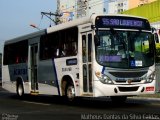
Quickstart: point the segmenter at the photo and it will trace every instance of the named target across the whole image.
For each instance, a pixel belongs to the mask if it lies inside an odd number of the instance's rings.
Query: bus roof
[[[134,17],[148,20],[146,18],[142,17],[129,15],[121,14],[102,14],[100,15],[94,14],[89,17],[86,17],[71,21],[64,23],[54,26],[50,27],[46,29],[41,30],[33,33],[22,36],[12,39],[9,40],[5,42],[5,44],[9,44],[21,41],[28,39],[29,39],[39,36],[43,35],[47,33],[47,34],[57,31],[65,29],[76,26],[81,25],[87,23],[93,23],[96,21],[92,21],[98,16],[119,16]]]
[[[78,19],[77,19],[73,21],[71,21],[57,25],[49,28],[47,28],[47,32],[48,34],[56,31],[66,29],[67,28],[76,26],[81,25],[87,23],[93,23],[96,21],[92,21],[98,16],[119,16],[130,17],[134,17],[142,19],[146,19],[147,21],[147,19],[143,17],[130,15],[122,14],[102,14],[100,15],[94,14],[89,17],[85,17]]]
[[[51,27],[47,29],[47,33],[51,33],[56,31],[61,30],[72,27],[80,25],[87,23],[91,22],[90,23],[92,22],[91,17],[85,17],[83,18],[82,18],[71,21],[64,23]]]
[[[28,34],[15,38],[5,41],[5,44],[9,44],[14,43],[25,40],[37,37],[37,36],[44,35],[46,33],[46,29],[43,29],[45,30],[41,30],[33,33]]]

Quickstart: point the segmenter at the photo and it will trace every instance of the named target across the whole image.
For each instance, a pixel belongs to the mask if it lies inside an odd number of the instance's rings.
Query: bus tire
[[[22,83],[17,83],[17,95],[20,99],[21,98],[24,96],[24,89]]]
[[[67,99],[67,101],[71,101],[69,102],[74,101],[75,97],[75,89],[73,84],[67,84],[66,86],[65,95]]]
[[[113,103],[123,103],[127,100],[127,96],[111,96],[111,99]]]

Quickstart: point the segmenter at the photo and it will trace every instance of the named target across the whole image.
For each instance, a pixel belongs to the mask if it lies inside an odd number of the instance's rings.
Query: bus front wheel
[[[17,86],[17,96],[19,97],[23,97],[24,93],[24,89],[22,84],[20,83],[18,83]]]
[[[75,90],[74,85],[70,84],[69,83],[66,87],[65,94],[67,98],[68,101],[73,101],[75,97]]]

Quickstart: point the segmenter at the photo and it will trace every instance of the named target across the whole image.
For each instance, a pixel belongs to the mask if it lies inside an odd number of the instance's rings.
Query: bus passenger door
[[[29,64],[30,62],[29,67],[29,74],[30,72],[29,76],[31,85],[31,93],[39,92],[38,91],[38,87],[37,74],[37,70],[38,56],[38,44],[36,43],[29,46],[30,49],[29,52],[30,50],[29,54],[30,53],[29,57],[30,55]]]
[[[82,66],[83,82],[83,91],[85,94],[89,94],[93,92],[92,85],[93,85],[92,82],[92,32],[86,32],[88,33],[83,33],[82,36],[82,63],[83,61],[82,65],[84,66]]]

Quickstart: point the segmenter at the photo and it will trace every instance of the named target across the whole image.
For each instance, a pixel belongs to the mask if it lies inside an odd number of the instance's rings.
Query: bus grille
[[[145,73],[146,75],[147,71],[143,71],[141,72],[109,72],[110,74],[116,77],[123,78],[129,78],[138,77],[142,77]]]
[[[115,80],[116,83],[126,83],[127,80]],[[141,82],[141,80],[132,80],[132,83],[137,83]]]
[[[120,92],[128,92],[137,91],[139,87],[118,87]]]

